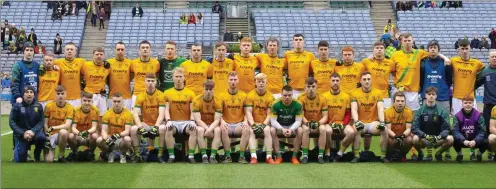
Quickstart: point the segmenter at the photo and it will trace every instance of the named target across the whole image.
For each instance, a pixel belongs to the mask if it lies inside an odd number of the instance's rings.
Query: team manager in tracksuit
[[[491,114],[492,109],[496,104],[496,51],[491,51],[489,54],[489,66],[486,66],[481,72],[477,74],[476,84],[475,85],[475,89],[476,89],[483,85],[484,89],[483,102],[484,106],[483,111],[483,115],[486,126],[486,130],[489,134],[489,125]]]
[[[46,140],[43,130],[43,126],[44,122],[43,117],[43,107],[39,103],[34,100],[35,94],[35,88],[29,85],[25,85],[23,90],[24,92],[23,99],[22,103],[14,103],[10,115],[9,123],[14,135],[15,146],[14,151],[14,158],[15,162],[27,162],[28,151],[31,145],[35,144],[34,156],[36,161],[40,161],[40,156]]]

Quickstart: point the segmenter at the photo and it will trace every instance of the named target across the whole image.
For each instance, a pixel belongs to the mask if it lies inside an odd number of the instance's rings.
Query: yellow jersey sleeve
[[[135,103],[135,106],[133,107],[137,108],[141,108],[143,105],[144,99],[144,95],[140,95],[142,94],[138,95],[137,95]]]
[[[492,108],[490,117],[491,117],[492,120],[496,120],[496,106]]]

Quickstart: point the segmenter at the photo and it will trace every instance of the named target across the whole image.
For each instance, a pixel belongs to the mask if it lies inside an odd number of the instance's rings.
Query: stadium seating
[[[178,42],[180,48],[195,43],[200,43],[206,46],[210,46],[215,41],[219,39],[219,14],[212,13],[210,9],[168,9],[165,14],[161,8],[144,8],[145,13],[143,17],[132,17],[131,12],[129,8],[114,8],[109,24],[105,45],[106,48],[111,48],[117,41],[122,41],[128,45],[128,56],[133,57],[137,57],[137,47],[139,42],[143,40],[148,40],[152,45],[152,50],[154,57],[163,53],[163,45],[168,40],[172,40]],[[189,15],[192,11],[196,16],[200,11],[204,17],[203,24],[179,24],[179,19],[182,13]]]
[[[398,11],[398,26],[401,31],[407,31],[412,33],[416,41],[417,46],[423,45],[426,46],[430,40],[435,39],[440,42],[441,52],[449,56],[456,56],[456,49],[454,49],[454,45],[457,40],[466,36],[471,40],[476,34],[480,38],[488,35],[491,28],[495,26],[494,22],[496,15],[490,13],[496,12],[496,2],[463,2],[463,8],[452,9],[442,8],[425,8],[413,9],[413,11]],[[472,52],[472,57],[479,59],[485,63],[488,63],[488,50],[473,49]]]
[[[40,39],[46,47],[47,50],[53,50],[54,45],[53,40],[55,39],[56,33],[59,33],[62,39],[64,44],[71,41],[78,46],[80,45],[84,31],[84,27],[86,12],[85,10],[81,10],[78,16],[63,16],[62,21],[58,20],[54,21],[51,20],[52,9],[47,11],[46,7],[47,7],[46,3],[38,2],[21,2],[14,1],[10,2],[11,6],[2,6],[0,13],[0,21],[8,20],[10,24],[15,24],[19,30],[22,26],[25,30],[27,36],[29,33],[31,28],[34,28],[39,41]],[[22,59],[22,53],[18,56],[14,54],[6,55],[8,54],[1,54],[0,63],[2,66],[3,70],[10,70],[12,64],[17,60]]]
[[[368,8],[368,5],[361,1],[330,1],[330,8],[333,9],[361,9]]]
[[[262,43],[271,36],[277,37],[281,40],[282,48],[292,48],[291,39],[294,33],[301,33],[305,35],[306,48],[316,53],[316,46],[320,40],[328,40],[331,46],[331,56],[336,58],[339,53],[342,46],[347,45],[353,45],[358,52],[355,56],[356,60],[366,57],[371,53],[371,45],[376,37],[370,16],[369,9],[345,10],[319,10],[317,13],[312,10],[296,9],[256,9],[252,11],[252,16],[255,22],[257,41]]]
[[[256,8],[303,8],[303,1],[286,2],[272,1],[269,1],[265,2],[242,2],[243,4],[247,4],[249,9]],[[192,8],[212,8],[214,1],[210,2],[198,1],[200,2],[194,1],[190,1],[189,3],[189,7]],[[226,2],[220,2],[221,5],[225,8],[227,4]],[[229,2],[229,4],[235,4],[238,2]]]
[[[145,8],[152,8],[163,7],[164,3],[165,2],[155,1],[135,1],[137,2],[131,1],[113,1],[113,7],[120,7],[124,8],[125,7],[129,8],[134,7],[138,2],[140,5],[140,7]]]

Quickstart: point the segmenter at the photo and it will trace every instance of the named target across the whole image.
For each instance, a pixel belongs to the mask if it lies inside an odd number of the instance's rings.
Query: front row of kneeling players
[[[340,91],[340,76],[333,73],[330,79],[331,90],[323,94],[317,94],[317,81],[311,77],[306,80],[305,91],[297,100],[293,99],[293,89],[288,86],[283,87],[281,99],[276,100],[270,92],[266,90],[267,79],[265,74],[255,75],[256,89],[247,94],[238,89],[238,77],[236,72],[230,72],[228,79],[229,87],[227,92],[218,97],[213,95],[214,82],[208,79],[204,85],[204,94],[195,97],[194,92],[184,87],[184,69],[177,68],[173,70],[174,87],[163,93],[156,89],[156,74],[147,74],[145,79],[146,91],[138,96],[133,112],[123,107],[123,99],[118,93],[111,96],[112,106],[101,118],[101,128],[98,128],[100,111],[92,105],[92,94],[84,92],[81,98],[82,105],[74,109],[70,104],[65,102],[66,90],[61,86],[56,87],[56,100],[47,104],[44,113],[45,120],[41,119],[42,106],[33,102],[34,89],[28,85],[25,90],[23,103],[15,105],[11,114],[11,125],[16,138],[15,160],[19,162],[26,161],[28,145],[35,144],[35,160],[40,161],[41,148],[46,147],[45,160],[49,162],[53,161],[55,146],[59,147],[59,162],[65,162],[64,153],[67,142],[71,148],[74,156],[81,155],[77,151],[79,146],[87,146],[89,150],[87,155],[90,161],[94,161],[94,152],[97,145],[108,157],[108,162],[114,162],[115,151],[121,151],[120,163],[127,163],[124,154],[131,154],[133,161],[142,161],[140,154],[140,145],[141,137],[146,137],[151,150],[157,135],[159,139],[159,162],[164,163],[166,159],[163,153],[167,150],[169,163],[174,162],[174,137],[178,134],[188,134],[188,161],[194,163],[194,150],[198,144],[202,157],[202,163],[218,163],[215,158],[217,150],[222,140],[226,157],[224,162],[231,162],[230,149],[231,137],[240,137],[240,162],[247,163],[244,153],[249,146],[251,156],[250,163],[257,163],[257,137],[263,137],[267,155],[267,164],[282,163],[282,156],[278,139],[294,137],[292,164],[301,163],[297,156],[302,146],[302,163],[307,163],[310,139],[310,134],[318,134],[318,163],[324,163],[326,148],[332,146],[332,137],[343,137],[334,161],[342,161],[344,152],[353,143],[353,157],[350,162],[358,162],[361,135],[380,135],[381,161],[386,162],[391,161],[385,157],[387,151],[396,151],[404,162],[406,153],[413,145],[422,154],[421,148],[427,148],[426,160],[432,160],[432,148],[442,147],[434,156],[440,161],[442,152],[454,145],[458,154],[457,160],[464,159],[460,151],[462,147],[479,148],[483,154],[488,145],[484,141],[485,137],[484,120],[479,112],[473,108],[473,99],[468,97],[463,100],[463,110],[455,115],[453,136],[449,135],[450,129],[447,112],[436,106],[437,89],[433,87],[427,88],[426,103],[414,114],[405,104],[405,95],[399,91],[393,95],[393,106],[384,111],[380,92],[371,87],[371,77],[369,72],[362,73],[360,81],[362,86],[349,95]],[[205,137],[213,139],[210,159],[207,155]],[[370,137],[365,137],[365,151],[370,150]],[[494,146],[496,135],[491,134],[488,142]],[[49,137],[40,136],[44,129]],[[272,148],[275,152],[276,158],[272,159]]]

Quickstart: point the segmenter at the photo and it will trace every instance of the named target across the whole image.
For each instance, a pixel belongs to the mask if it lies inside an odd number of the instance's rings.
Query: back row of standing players
[[[74,107],[80,106],[81,89],[80,84],[84,80],[84,91],[93,94],[92,100],[106,124],[105,114],[108,106],[112,106],[112,99],[106,99],[103,94],[105,85],[109,84],[109,96],[122,96],[124,106],[129,109],[136,107],[140,110],[151,94],[145,95],[146,87],[146,75],[150,73],[158,74],[158,88],[165,93],[165,98],[184,93],[179,90],[174,90],[173,69],[180,66],[184,72],[185,87],[192,91],[192,98],[166,102],[168,107],[174,103],[185,103],[189,104],[194,102],[194,96],[202,96],[205,82],[210,79],[215,83],[214,96],[219,97],[221,102],[230,100],[235,101],[233,95],[238,97],[241,104],[236,105],[227,103],[221,106],[225,114],[238,112],[235,108],[252,106],[253,112],[262,112],[270,109],[273,99],[280,99],[284,92],[283,87],[288,79],[292,95],[297,96],[300,100],[294,102],[303,106],[303,125],[308,127],[310,122],[321,122],[320,118],[327,110],[329,114],[321,124],[336,124],[353,125],[353,135],[357,132],[357,123],[365,123],[358,127],[372,134],[384,133],[384,126],[389,120],[384,115],[384,108],[391,106],[390,91],[404,91],[406,105],[413,111],[420,109],[419,96],[425,100],[426,89],[431,86],[437,87],[437,103],[443,107],[443,111],[458,113],[462,108],[462,98],[473,99],[477,76],[484,68],[484,64],[477,60],[469,57],[469,41],[460,41],[459,56],[450,59],[440,54],[437,41],[431,41],[428,46],[429,52],[413,49],[413,37],[408,33],[401,35],[402,50],[394,53],[390,60],[384,57],[384,44],[380,42],[374,43],[373,55],[359,63],[354,62],[354,49],[348,45],[342,49],[342,62],[328,58],[329,43],[323,41],[318,44],[318,59],[310,52],[304,50],[304,36],[296,33],[293,37],[294,50],[286,52],[283,57],[278,55],[279,43],[274,37],[266,42],[267,54],[250,55],[252,42],[248,37],[240,41],[241,52],[230,59],[225,57],[227,46],[219,42],[215,47],[215,56],[209,63],[201,58],[202,50],[200,45],[193,45],[191,49],[191,61],[175,56],[176,45],[173,41],[165,44],[165,58],[157,60],[150,57],[151,47],[150,42],[144,41],[139,44],[139,58],[132,60],[125,58],[126,45],[118,42],[115,47],[116,57],[105,62],[104,50],[98,47],[93,54],[93,61],[75,58],[77,51],[75,45],[70,43],[65,46],[65,58],[54,61],[52,56],[44,56],[44,74],[40,76],[37,94],[39,102],[44,105],[55,99],[55,89],[59,83],[67,90],[67,101]],[[265,98],[255,90],[255,72],[262,72],[266,78],[268,94],[272,94],[273,98]],[[320,102],[312,103],[304,89],[316,83],[317,97],[328,100],[327,106],[313,111],[310,107],[321,104]],[[221,125],[247,122],[250,126],[255,123],[269,125],[268,119],[257,119],[252,114],[251,119],[231,120],[228,115],[222,117]],[[235,71],[239,82],[240,93],[225,95],[230,89],[229,75],[230,71]],[[369,83],[373,89],[369,94],[357,89],[364,72],[370,72]],[[141,111],[143,118],[133,118],[136,125],[141,130],[141,120],[150,125],[161,125],[157,120],[158,116],[151,117]],[[487,124],[492,107],[496,102],[492,102],[491,89],[485,89],[485,114]],[[360,137],[349,140],[344,139],[339,156],[351,142],[357,143],[354,147],[355,154],[358,154]],[[337,73],[339,77],[338,91],[343,93],[332,94],[332,73]],[[491,79],[484,75],[478,84],[484,84],[485,88],[491,85]],[[252,99],[270,105],[258,106],[247,103],[251,93]],[[22,101],[21,91],[13,90],[14,100],[18,102]],[[282,129],[284,135],[299,130],[299,126]],[[387,140],[381,139],[381,151],[386,152]],[[453,103],[449,104],[450,88],[453,83]],[[303,141],[304,158],[308,148],[308,139]],[[242,135],[241,150],[245,149],[248,142]],[[390,90],[389,79],[391,73],[394,79],[394,87]],[[496,61],[496,52],[490,52],[491,63]],[[169,117],[165,116],[167,124],[174,116],[171,110]],[[319,151],[319,161],[326,145],[318,145],[324,148]],[[294,143],[302,142],[298,133]],[[313,77],[315,82],[306,82],[309,76]],[[132,94],[130,84],[134,78],[134,86]],[[14,72],[25,68],[14,66]],[[319,128],[321,135],[328,130]],[[399,138],[398,132],[390,138]],[[188,112],[178,108],[179,113]],[[301,144],[294,146],[296,151]],[[271,121],[272,127],[278,126]],[[355,109],[354,113],[350,113],[350,109]],[[343,134],[349,133],[345,128]],[[374,100],[381,103],[370,103]],[[199,102],[202,97],[196,97]],[[322,139],[324,144],[328,139]],[[293,163],[298,162],[293,157]],[[197,120],[195,125],[200,125]]]

